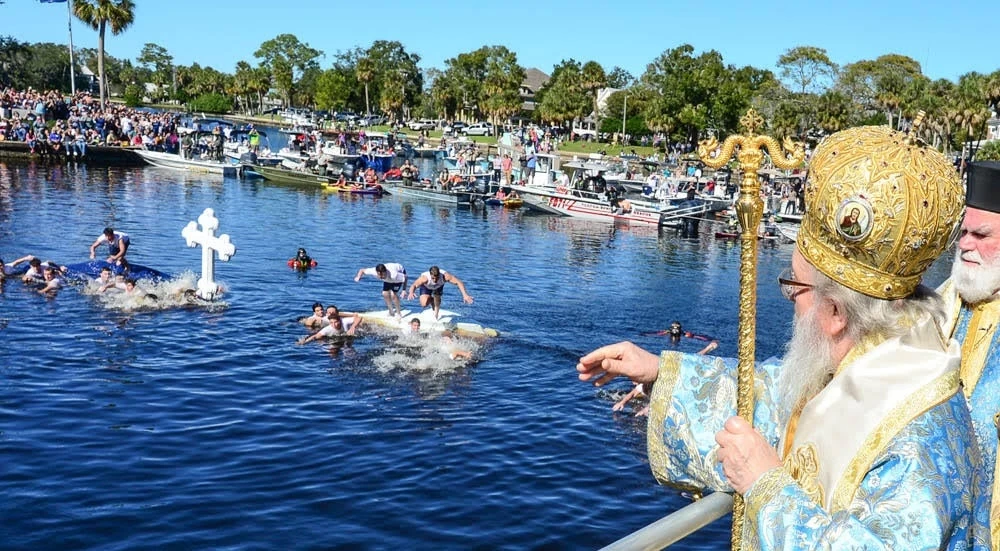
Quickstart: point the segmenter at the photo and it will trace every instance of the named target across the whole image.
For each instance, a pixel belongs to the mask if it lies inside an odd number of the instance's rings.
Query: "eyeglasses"
[[[794,302],[797,296],[814,288],[814,285],[794,280],[795,275],[791,268],[787,268],[779,274],[778,281],[782,294],[787,300]]]

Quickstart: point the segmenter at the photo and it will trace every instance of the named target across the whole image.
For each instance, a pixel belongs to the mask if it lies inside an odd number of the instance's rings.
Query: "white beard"
[[[832,377],[836,368],[833,358],[834,342],[823,333],[817,319],[818,310],[815,304],[808,312],[795,318],[792,338],[786,346],[786,353],[782,361],[782,370],[778,380],[780,405],[786,409],[785,414],[789,415],[810,400],[826,386]]]
[[[951,274],[955,287],[963,301],[974,304],[992,297],[1000,288],[1000,256],[985,261],[977,251],[965,251],[957,250]],[[969,266],[963,263],[963,259],[972,262],[979,262],[978,266]]]

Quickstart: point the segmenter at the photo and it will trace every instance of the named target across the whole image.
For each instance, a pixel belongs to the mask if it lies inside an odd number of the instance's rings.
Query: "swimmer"
[[[362,323],[360,315],[354,314],[350,319],[345,322],[340,316],[335,316],[330,319],[330,324],[324,327],[317,332],[307,337],[304,337],[296,342],[301,345],[308,343],[319,338],[353,336]]]
[[[1,258],[0,261],[0,281],[2,281],[8,276],[15,275],[17,272],[17,266],[22,263],[28,262],[35,257],[31,255],[27,255],[6,264]]]
[[[313,315],[306,317],[300,319],[301,323],[309,327],[318,328],[328,324],[329,323],[324,313],[324,308],[322,304],[317,302],[312,305],[312,309]]]
[[[313,265],[313,261],[304,248],[299,248],[295,258],[290,263],[292,267],[301,270],[310,269]]]
[[[101,286],[107,285],[112,280],[112,276],[111,269],[106,266],[101,269],[98,277],[93,281]]]
[[[123,292],[126,291],[126,278],[124,274],[116,274],[114,279],[110,279],[99,287],[97,292],[103,293],[109,290],[119,291]]]
[[[472,359],[472,354],[470,351],[459,348],[456,346],[449,332],[445,332],[442,336],[442,349],[449,354],[450,358],[453,360],[463,359],[468,360]]]
[[[109,248],[109,255],[106,259],[107,262],[113,264],[121,264],[124,259],[130,244],[130,237],[126,233],[116,231],[110,227],[106,227],[103,232],[94,242],[90,247],[90,258],[95,259],[96,248],[101,245],[106,243]]]
[[[44,268],[43,275],[45,285],[41,289],[37,290],[39,294],[45,294],[54,293],[64,286],[66,282],[60,275],[58,269],[54,267],[49,266]]]
[[[414,317],[410,321],[408,325],[403,327],[402,330],[404,334],[417,334],[420,332],[421,322],[419,318]]]
[[[146,292],[137,286],[137,281],[133,278],[126,278],[124,281],[124,289],[125,295],[137,299],[147,298],[153,300],[158,300],[158,296]]]
[[[669,329],[651,333],[657,335],[669,335],[673,344],[677,344],[682,337],[694,338],[701,340],[709,340],[710,337],[695,334],[688,331],[684,331],[679,321],[674,320]],[[620,411],[632,400],[638,398],[647,398],[651,389],[642,383],[636,383],[632,390],[612,406],[612,411]],[[695,354],[704,355],[714,350],[718,347],[718,341],[712,338],[707,345]],[[635,412],[636,417],[648,415],[648,405]]]

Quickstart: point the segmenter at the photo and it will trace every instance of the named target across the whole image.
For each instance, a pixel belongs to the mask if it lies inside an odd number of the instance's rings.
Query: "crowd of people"
[[[0,91],[0,141],[17,141],[27,143],[31,153],[79,158],[85,157],[89,146],[133,146],[162,151],[177,151],[179,140],[177,129],[179,115],[175,113],[157,113],[134,109],[115,104],[103,106],[87,92],[79,92],[68,98],[56,91],[17,90],[3,87]]]

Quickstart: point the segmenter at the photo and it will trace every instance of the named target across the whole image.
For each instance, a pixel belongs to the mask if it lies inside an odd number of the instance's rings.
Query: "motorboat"
[[[476,191],[466,186],[454,186],[445,190],[433,184],[417,183],[406,185],[397,181],[385,181],[394,194],[405,197],[428,200],[458,206],[470,206]]]
[[[135,149],[135,153],[148,163],[157,167],[194,172],[217,174],[228,176],[237,176],[239,167],[230,163],[198,157],[186,158],[181,154],[139,149]]]

